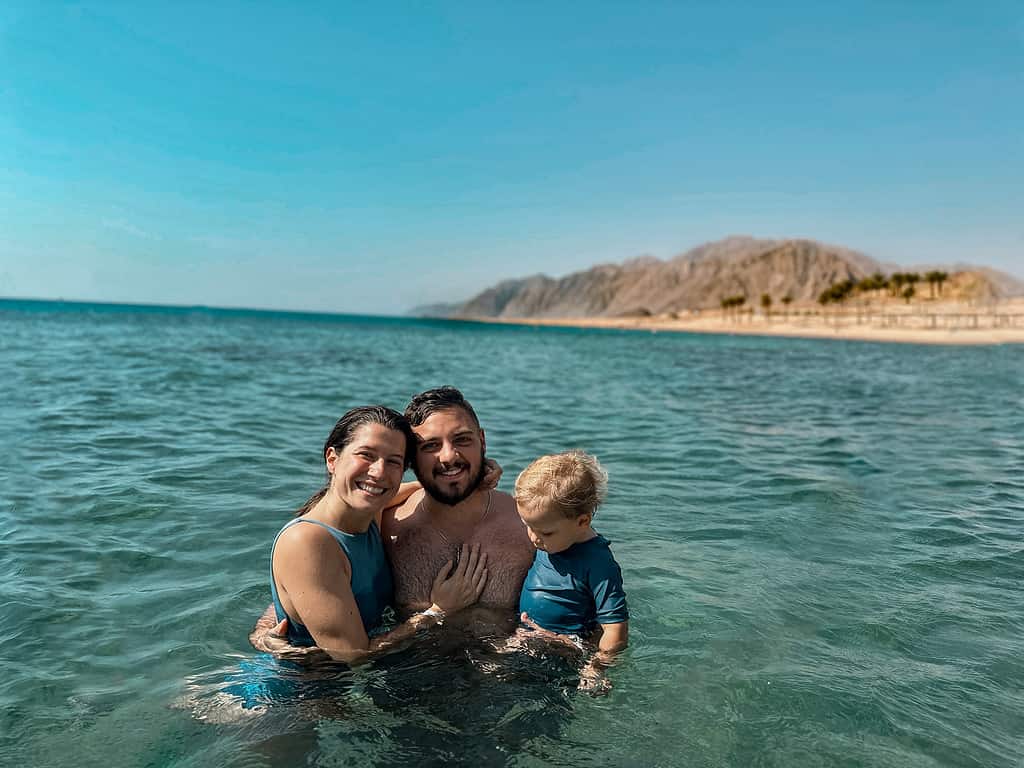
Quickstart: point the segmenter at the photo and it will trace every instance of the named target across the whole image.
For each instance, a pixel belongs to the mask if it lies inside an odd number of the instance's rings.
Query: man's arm
[[[269,650],[261,646],[261,642],[265,636],[273,630],[277,624],[276,613],[274,606],[270,604],[258,620],[249,636],[249,641],[257,650],[264,651]]]

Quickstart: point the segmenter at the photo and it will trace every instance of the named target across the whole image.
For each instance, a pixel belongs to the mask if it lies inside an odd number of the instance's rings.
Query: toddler
[[[596,458],[580,450],[536,458],[516,479],[514,495],[518,512],[537,551],[521,592],[520,609],[524,622],[556,635],[597,639],[597,650],[581,674],[581,689],[600,689],[608,686],[601,673],[628,644],[628,612],[620,569],[611,552],[609,542],[591,527],[592,517],[605,498],[608,477]]]

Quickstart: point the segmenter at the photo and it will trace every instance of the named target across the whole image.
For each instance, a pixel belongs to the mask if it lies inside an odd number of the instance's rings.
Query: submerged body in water
[[[51,311],[4,309],[0,351],[5,387],[0,417],[0,525],[7,605],[0,618],[7,664],[0,688],[0,763],[30,766],[246,765],[348,764],[561,765],[572,767],[637,764],[715,768],[746,765],[1019,768],[1023,759],[1024,638],[1020,617],[1022,484],[1024,347],[959,348],[483,326],[439,321],[60,307]],[[354,669],[338,714],[311,720],[274,706],[235,725],[213,726],[169,705],[188,676],[213,686],[253,653],[244,637],[267,598],[268,545],[321,472],[309,447],[324,435],[309,417],[336,409],[343,393],[358,392],[361,400],[397,403],[421,388],[429,366],[436,379],[450,369],[486,411],[491,451],[512,474],[542,452],[580,444],[600,456],[616,483],[597,521],[622,565],[636,631],[607,700],[572,695],[574,666],[555,657],[474,655],[522,682],[500,686],[456,652],[432,659],[428,646],[414,646],[380,663],[406,665],[398,675],[374,663]],[[530,739],[523,724],[541,729],[530,693],[559,712],[559,735]],[[331,382],[330,392],[307,382],[311,365]],[[506,706],[488,711],[484,693]],[[465,712],[451,691],[464,691]]]

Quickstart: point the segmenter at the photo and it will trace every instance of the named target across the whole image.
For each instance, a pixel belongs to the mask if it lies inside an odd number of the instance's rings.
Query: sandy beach
[[[921,304],[872,310],[850,308],[839,311],[796,307],[789,311],[732,313],[716,310],[653,316],[545,318],[466,318],[470,321],[519,325],[622,329],[655,332],[680,332],[856,340],[898,343],[964,345],[991,345],[1024,342],[1024,300],[1016,299],[985,307],[971,307],[959,304],[925,305]]]

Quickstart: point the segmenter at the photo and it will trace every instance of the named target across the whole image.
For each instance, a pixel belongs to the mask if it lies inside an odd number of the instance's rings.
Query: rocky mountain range
[[[484,317],[581,317],[649,315],[719,307],[723,297],[743,295],[753,304],[766,292],[776,301],[787,295],[797,304],[813,302],[830,285],[846,279],[859,280],[877,272],[888,274],[902,269],[894,265],[885,265],[857,251],[804,239],[774,240],[735,236],[702,245],[666,261],[647,256],[616,264],[605,264],[557,278],[540,275],[503,281],[465,302],[418,307],[411,315],[461,318]],[[1024,283],[1008,275],[986,268],[970,267],[972,299],[989,299],[1024,295]]]

